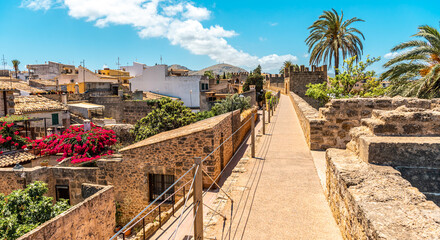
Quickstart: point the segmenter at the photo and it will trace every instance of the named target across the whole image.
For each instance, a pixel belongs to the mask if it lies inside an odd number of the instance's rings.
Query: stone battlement
[[[383,124],[377,120],[362,120],[369,118],[374,114],[381,114],[380,110],[393,110],[403,106],[421,109],[422,113],[415,113],[413,118],[423,118],[430,110],[438,107],[438,99],[426,100],[427,99],[407,98],[398,97],[392,98],[387,97],[381,98],[363,98],[341,99],[333,99],[322,108],[316,110],[302,98],[291,91],[291,100],[297,111],[307,142],[312,150],[326,149],[331,147],[340,148],[345,148],[347,143],[351,140],[349,133],[350,129],[360,126],[363,124],[369,124],[369,121],[373,121],[377,126],[376,132],[381,131],[388,132],[394,129],[389,129],[390,125]],[[420,124],[414,128],[411,127],[411,120],[407,118],[407,123],[399,127],[393,126],[401,132],[405,131],[404,126],[405,125],[406,131],[414,131],[414,134],[420,134],[417,129],[423,128],[424,124],[430,124],[426,123]],[[409,113],[402,112],[403,107],[400,112],[393,113],[390,119],[395,119]],[[431,128],[436,128],[432,123]],[[425,128],[420,131],[427,131]]]

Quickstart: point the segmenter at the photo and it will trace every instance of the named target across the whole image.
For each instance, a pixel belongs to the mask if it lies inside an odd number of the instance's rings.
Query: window
[[[209,89],[209,85],[206,83],[201,83],[201,91],[207,91]]]
[[[150,201],[153,201],[161,195],[167,189],[174,183],[174,175],[149,174],[149,187]],[[172,187],[169,191],[160,198],[159,201],[168,200],[165,202],[174,203],[174,196],[173,196],[168,199],[167,198],[174,193],[174,187]]]
[[[57,185],[55,186],[56,190],[56,201],[59,201],[60,199],[64,199],[68,200],[69,205],[70,203],[70,199],[69,186],[67,185]]]
[[[52,125],[58,125],[59,123],[59,115],[58,113],[54,113],[53,115],[52,113]]]

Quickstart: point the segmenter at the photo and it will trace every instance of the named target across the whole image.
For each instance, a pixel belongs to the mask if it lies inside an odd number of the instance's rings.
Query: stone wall
[[[110,238],[113,234],[115,223],[114,188],[111,186],[106,186],[101,190],[89,197],[79,204],[74,206],[65,212],[50,220],[18,239],[22,240],[49,239],[94,239],[98,240]]]
[[[107,181],[107,184],[114,185],[117,193],[116,199],[121,205],[121,211],[124,212],[122,218],[126,221],[132,218],[150,203],[148,174],[159,174],[174,175],[176,180],[186,172],[193,166],[195,157],[201,157],[203,160],[210,153],[219,146],[222,140],[225,141],[232,133],[232,114],[228,113],[215,117],[211,118],[177,129],[158,134],[154,136],[120,150],[123,155],[122,161],[115,163],[110,163],[100,162],[99,165],[104,164],[102,174],[102,180]],[[203,164],[203,168],[211,177],[215,178],[220,172],[223,164],[227,162],[233,154],[232,138],[230,139],[210,155]],[[185,176],[174,188],[177,189],[192,178],[192,173]],[[208,186],[212,183],[208,177],[204,176],[204,187]],[[184,194],[178,193],[176,197],[176,202]],[[118,175],[118,177],[112,177],[112,175]],[[188,190],[189,186],[185,189]]]
[[[413,108],[430,109],[436,106],[438,100],[430,100],[411,98],[363,98],[341,99],[333,99],[322,108],[319,109],[319,113],[312,109],[312,106],[299,96],[292,92],[290,97],[299,119],[308,144],[311,150],[315,150],[326,149],[331,147],[344,148],[351,139],[349,133],[350,129],[361,126],[362,122],[361,120],[365,118],[370,118],[374,110],[392,110],[401,106],[405,106]]]
[[[306,86],[309,84],[316,84],[320,83],[327,82],[327,65],[320,66],[322,67],[311,66],[311,70],[303,65],[301,65],[299,69],[294,69],[293,65],[289,68],[285,68],[285,83],[287,83],[288,90],[293,92],[302,98],[312,106],[317,108],[321,105],[319,101],[315,99],[309,97],[305,95],[307,88]]]
[[[440,234],[440,225],[439,220],[440,208],[432,202],[427,200],[425,196],[415,188],[407,181],[401,177],[399,172],[390,167],[384,166],[371,165],[358,159],[355,154],[347,150],[329,149],[326,154],[327,168],[326,174],[327,196],[331,209],[345,239],[437,239]]]
[[[115,119],[118,123],[122,123],[135,124],[139,120],[147,115],[152,111],[155,104],[149,101],[130,101],[132,100],[122,101],[121,97],[115,96],[105,96],[101,97],[91,97],[90,101],[95,104],[104,105],[105,107],[104,117],[111,118]]]
[[[6,195],[17,189],[23,189],[25,183],[29,184],[36,181],[42,181],[48,184],[48,191],[47,195],[56,199],[55,188],[56,185],[66,185],[69,187],[70,195],[70,204],[74,205],[84,200],[81,192],[83,183],[97,183],[97,174],[98,168],[74,167],[54,167],[48,168],[39,166],[37,167],[24,169],[25,177],[24,179],[16,175],[11,168],[0,168],[0,192]]]

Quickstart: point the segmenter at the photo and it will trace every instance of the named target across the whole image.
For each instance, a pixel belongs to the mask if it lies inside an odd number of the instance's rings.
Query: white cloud
[[[308,58],[310,55],[311,54],[305,53],[303,55],[304,58]]]
[[[109,68],[109,66],[105,64],[104,64],[102,68],[105,69],[105,68]]]
[[[21,4],[21,7],[29,8],[33,10],[48,10],[54,6],[56,4],[60,3],[60,1],[58,0],[23,0]]]
[[[259,37],[259,40],[262,41],[262,42],[267,40],[267,38],[261,37]]]
[[[183,16],[187,19],[191,19],[200,21],[209,19],[210,15],[211,12],[208,9],[204,8],[196,7],[189,3],[188,2],[185,6],[186,11],[183,14]]]
[[[269,25],[273,27],[278,25],[278,23],[276,22],[272,22],[274,23],[269,23]]]
[[[176,5],[173,5],[167,6],[163,8],[165,15],[170,16],[174,16],[184,11],[183,5],[184,4],[180,3]]]
[[[399,52],[390,52],[384,55],[385,60],[386,59],[391,59],[399,55],[401,53]]]
[[[223,62],[249,68],[255,68],[259,63],[263,67],[264,71],[277,70],[285,60],[297,61],[297,56],[285,55],[280,56],[275,54],[270,55],[259,58],[250,54],[237,49],[230,45],[226,39],[239,35],[234,30],[226,30],[221,26],[216,25],[207,27],[203,26],[202,21],[210,18],[211,13],[206,7],[197,7],[191,2],[186,1],[164,0],[55,0],[22,0],[22,6],[35,10],[47,10],[58,5],[62,5],[68,9],[68,14],[74,18],[81,19],[92,22],[98,27],[106,27],[110,25],[131,25],[138,31],[138,35],[142,38],[148,38],[161,37],[166,38],[170,41],[172,45],[177,45],[196,55],[206,55],[218,62]],[[271,26],[275,26],[279,23],[270,23]]]

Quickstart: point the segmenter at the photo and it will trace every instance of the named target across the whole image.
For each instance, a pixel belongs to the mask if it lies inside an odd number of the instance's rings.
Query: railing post
[[[271,103],[267,104],[268,118],[268,123],[270,123],[270,104]]]
[[[253,112],[251,116],[252,117],[251,122],[251,150],[252,158],[255,158],[255,117]]]
[[[263,105],[262,111],[263,109],[262,120],[262,132],[264,136],[265,134],[265,106]]]
[[[193,212],[194,214],[194,239],[197,240],[203,240],[203,185],[201,157],[198,157],[194,159],[197,166],[195,169],[196,169],[194,180],[194,185],[193,196],[194,208]]]
[[[159,205],[159,226],[161,227],[162,226],[161,219],[161,205]]]
[[[146,238],[145,233],[145,218],[142,219],[143,229],[143,240],[147,239]]]

